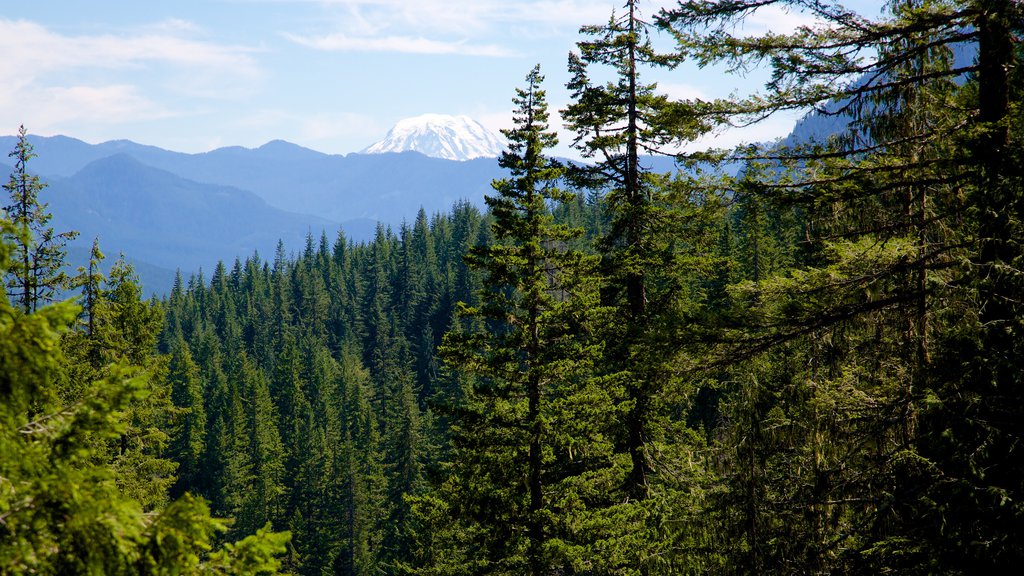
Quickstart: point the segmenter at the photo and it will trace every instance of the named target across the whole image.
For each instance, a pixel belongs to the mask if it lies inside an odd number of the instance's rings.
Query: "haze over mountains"
[[[47,177],[70,177],[96,160],[119,154],[131,157],[143,164],[201,183],[235,187],[252,192],[274,207],[293,212],[314,214],[339,223],[365,227],[366,221],[378,221],[395,225],[414,216],[421,205],[429,212],[445,210],[455,201],[462,198],[477,198],[490,189],[489,180],[499,173],[494,158],[483,158],[462,162],[433,158],[414,152],[374,154],[329,155],[279,140],[269,142],[258,148],[227,147],[200,154],[178,153],[123,140],[92,145],[66,136],[32,137],[31,139],[39,156],[30,163],[34,172]],[[10,149],[14,145],[15,137],[0,137],[0,146]]]
[[[258,252],[264,260],[272,259],[279,239],[290,253],[303,249],[308,234],[318,241],[322,233],[333,243],[340,228],[350,240],[363,241],[372,237],[379,222],[396,230],[404,222],[411,222],[421,207],[430,215],[449,210],[455,202],[464,200],[481,207],[492,180],[503,175],[495,159],[506,143],[469,118],[426,115],[400,122],[385,139],[360,153],[329,155],[276,139],[257,148],[229,147],[198,154],[179,153],[123,140],[91,144],[66,136],[30,137],[37,155],[28,168],[50,185],[41,198],[50,204],[55,229],[81,231],[69,250],[73,267],[84,263],[93,238],[98,237],[109,264],[123,251],[137,268],[147,292],[167,292],[179,267],[185,277],[201,268],[209,274],[218,261],[231,262]],[[830,130],[832,119],[810,116],[801,122],[791,137],[798,140]],[[673,170],[672,158],[646,158],[644,165],[656,171]],[[16,137],[0,137],[0,150],[13,150]],[[11,167],[0,164],[4,175]]]
[[[230,261],[259,253],[263,259],[272,258],[279,238],[289,252],[301,250],[309,233],[317,240],[325,233],[332,243],[340,227],[349,238],[359,242],[371,238],[379,222],[397,229],[403,221],[412,222],[421,206],[429,214],[446,211],[456,202],[464,199],[480,206],[492,180],[502,174],[494,158],[481,157],[460,161],[428,157],[421,153],[401,151],[372,154],[329,155],[282,141],[273,141],[255,149],[228,147],[201,154],[185,154],[123,140],[92,145],[67,136],[30,137],[38,156],[30,162],[29,169],[49,184],[41,199],[50,204],[55,229],[81,231],[69,250],[73,267],[84,262],[93,238],[97,237],[110,262],[123,251],[137,267],[147,291],[161,293],[170,288],[177,267],[185,276],[201,268],[209,273],[219,260]],[[12,150],[17,138],[0,136],[0,149]],[[11,167],[0,165],[6,175]]]

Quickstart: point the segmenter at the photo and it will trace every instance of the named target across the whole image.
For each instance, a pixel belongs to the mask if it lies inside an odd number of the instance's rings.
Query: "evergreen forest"
[[[133,268],[121,258],[104,274],[101,241],[94,242],[89,265],[68,271],[65,245],[75,233],[51,228],[43,182],[31,172],[34,152],[23,127],[6,190],[0,256],[8,298],[0,299],[0,574],[274,574],[321,575],[1012,574],[1024,563],[1024,53],[1024,7],[1015,0],[888,0],[884,16],[871,21],[829,0],[686,0],[646,14],[628,0],[604,22],[583,28],[568,60],[570,104],[559,113],[583,162],[560,161],[549,155],[557,140],[539,66],[529,72],[513,95],[514,127],[485,211],[464,202],[393,229],[382,225],[369,243],[322,235],[177,279],[169,295],[145,300]],[[741,71],[767,66],[771,79],[749,96],[673,101],[644,78],[654,70],[672,70],[684,62]],[[827,139],[680,152],[697,139],[796,109],[832,118],[838,129]],[[819,22],[786,34],[745,35],[743,22],[772,3],[803,10]],[[678,171],[658,174],[644,163],[656,155],[675,157]],[[654,33],[672,40],[669,50],[655,48]]]

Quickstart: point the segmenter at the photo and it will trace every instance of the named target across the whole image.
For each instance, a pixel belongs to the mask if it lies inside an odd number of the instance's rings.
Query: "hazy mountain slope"
[[[70,176],[97,159],[121,154],[193,181],[234,187],[254,192],[272,206],[291,212],[315,214],[342,223],[354,238],[365,239],[361,232],[373,229],[375,219],[397,227],[403,219],[411,221],[421,205],[430,213],[447,210],[455,200],[465,199],[482,206],[483,195],[491,190],[489,181],[503,174],[495,159],[480,158],[463,162],[431,158],[418,153],[328,155],[282,141],[274,141],[255,149],[227,147],[200,154],[184,154],[122,140],[91,145],[72,138],[31,136],[39,157],[32,161],[31,171],[46,176]],[[14,148],[14,137],[0,137],[0,149]]]
[[[244,258],[257,250],[265,259],[272,256],[278,240],[282,239],[291,250],[297,250],[303,245],[306,234],[311,233],[318,237],[323,230],[333,239],[339,225],[324,218],[290,213],[270,207],[255,194],[235,188],[198,183],[146,165],[126,155],[121,154],[95,161],[70,178],[52,179],[43,199],[49,203],[55,230],[78,230],[81,234],[74,245],[89,246],[94,236],[99,236],[102,249],[110,256],[122,251],[136,259],[164,269],[180,268],[187,273],[202,267],[210,271],[219,259],[230,262],[236,256]]]
[[[844,131],[849,127],[851,119],[848,115],[834,114],[849,100],[842,102],[836,102],[827,107],[830,114],[826,114],[818,111],[811,111],[798,121],[789,135],[779,141],[782,146],[795,146],[812,142],[825,143],[830,136]],[[952,43],[952,68],[960,68],[969,66],[977,59],[977,46],[970,42]],[[867,80],[862,79],[853,85],[863,85]],[[958,81],[966,81],[967,77],[963,74]]]
[[[430,213],[447,210],[456,199],[468,199],[482,205],[482,195],[490,190],[490,181],[501,174],[495,159],[482,159],[460,162],[432,158],[416,153],[366,155],[362,154],[328,155],[276,140],[257,149],[223,148],[204,154],[165,159],[161,162],[143,160],[193,180],[233,186],[257,193],[270,204],[289,211],[311,213],[343,222],[358,218],[378,220],[393,225],[413,218],[421,205]]]
[[[42,175],[67,177],[73,175],[94,161],[121,153],[125,153],[144,161],[148,157],[157,158],[182,154],[168,151],[155,147],[138,144],[125,140],[111,141],[93,145],[71,137],[61,135],[49,137],[30,135],[29,139],[37,156],[29,162],[29,172]],[[17,136],[0,136],[0,150],[5,154],[13,150],[17,142]]]
[[[139,277],[144,297],[154,295],[161,296],[169,293],[172,288],[176,274],[176,270],[160,267],[133,257],[130,253],[125,253],[125,260],[132,265]],[[91,240],[89,247],[85,246],[78,242],[74,245],[68,247],[66,259],[68,274],[75,274],[78,268],[87,266],[91,252]],[[116,261],[121,253],[107,251],[101,246],[105,258],[101,266],[103,273],[108,276],[111,267]],[[182,271],[183,279],[187,281],[191,270]],[[67,296],[76,296],[77,292],[73,292]]]

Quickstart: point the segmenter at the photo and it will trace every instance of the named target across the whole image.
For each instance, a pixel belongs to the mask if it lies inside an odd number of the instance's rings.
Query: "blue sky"
[[[23,123],[32,134],[64,134],[92,142],[123,138],[184,152],[201,152],[228,145],[256,146],[279,138],[328,153],[353,153],[382,138],[398,119],[430,112],[468,115],[495,129],[509,126],[512,93],[535,62],[541,64],[552,109],[567,104],[565,63],[581,25],[603,23],[622,0],[144,0],[124,1],[39,0],[4,4],[0,19],[0,133],[11,134]],[[757,72],[744,79],[685,67],[667,74],[648,75],[669,95],[715,97],[743,91],[763,80]],[[773,9],[748,22],[749,32],[782,31],[810,21],[806,15]],[[795,118],[785,116],[741,133],[719,135],[721,144],[786,135]],[[645,2],[645,14],[654,14],[662,3]],[[872,8],[878,3],[862,0],[858,4]]]

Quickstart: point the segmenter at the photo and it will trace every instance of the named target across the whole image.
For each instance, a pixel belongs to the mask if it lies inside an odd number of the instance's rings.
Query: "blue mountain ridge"
[[[403,222],[412,222],[421,207],[429,214],[445,212],[457,201],[467,201],[482,208],[484,195],[492,192],[491,181],[506,174],[492,157],[460,162],[433,158],[414,152],[370,154],[329,155],[276,139],[258,148],[228,147],[198,154],[174,152],[125,140],[91,144],[66,136],[40,137],[29,136],[37,154],[28,167],[48,185],[40,199],[49,204],[54,230],[78,230],[80,236],[69,245],[69,269],[85,265],[93,238],[99,237],[101,249],[111,262],[122,252],[136,269],[147,293],[163,294],[169,291],[178,268],[185,278],[200,269],[211,271],[218,261],[230,262],[257,252],[265,259],[272,256],[280,239],[291,252],[300,249],[309,233],[317,239],[325,232],[332,243],[339,228],[353,241],[368,241],[379,223],[396,229]],[[674,171],[672,158],[647,158],[643,165],[657,171]],[[14,149],[15,136],[0,137],[0,150]],[[0,164],[0,173],[10,174],[11,168]]]
[[[421,206],[429,213],[445,211],[456,201],[466,199],[482,205],[482,196],[491,190],[489,182],[503,174],[495,159],[484,158],[463,162],[432,158],[416,153],[329,155],[278,140],[257,148],[229,147],[198,154],[178,153],[123,140],[92,145],[66,136],[44,137],[31,136],[38,156],[32,163],[32,171],[45,176],[71,176],[93,161],[118,154],[125,154],[145,164],[197,182],[235,187],[253,192],[274,207],[291,212],[313,214],[343,223],[364,219],[362,223],[353,222],[352,237],[366,228],[366,219],[396,226],[403,220],[412,221]],[[0,149],[11,149],[15,142],[14,137],[0,137]]]
[[[54,215],[53,225],[56,230],[79,230],[80,236],[69,247],[71,269],[85,263],[93,237],[99,236],[102,251],[111,256],[123,251],[136,266],[147,292],[166,293],[179,267],[186,277],[200,268],[210,271],[217,261],[248,257],[256,250],[265,258],[273,254],[279,238],[290,251],[303,247],[307,233],[317,238],[325,232],[332,242],[340,226],[349,239],[362,242],[372,237],[379,222],[392,227],[412,221],[421,206],[430,213],[446,211],[458,200],[468,200],[482,207],[484,194],[501,171],[494,159],[460,162],[429,158],[417,153],[332,156],[282,141],[274,141],[255,149],[228,147],[201,154],[178,153],[122,140],[93,145],[67,136],[44,137],[29,136],[38,156],[30,162],[29,171],[40,175],[49,187],[40,196]],[[0,137],[0,149],[13,149],[16,137]]]
[[[303,245],[306,235],[326,233],[333,239],[339,227],[337,223],[321,217],[290,213],[271,207],[253,193],[231,187],[199,183],[147,165],[125,154],[117,154],[91,162],[71,177],[47,177],[48,188],[40,195],[53,215],[51,225],[57,230],[77,230],[81,235],[71,243],[69,252],[72,267],[83,264],[94,237],[99,237],[101,250],[113,259],[122,251],[133,259],[147,292],[161,293],[169,289],[176,267],[187,274],[199,269],[212,270],[218,261],[252,255],[255,251],[267,258],[273,254],[279,239],[292,248]]]
[[[99,236],[101,248],[111,258],[123,251],[136,267],[148,292],[160,294],[169,290],[176,268],[186,277],[201,268],[208,271],[218,262],[247,257],[257,252],[264,258],[271,257],[280,239],[288,250],[299,250],[309,233],[318,239],[325,232],[332,242],[340,226],[350,240],[365,241],[372,237],[378,223],[393,227],[413,220],[420,207],[432,214],[448,211],[456,201],[467,201],[482,208],[484,195],[492,192],[491,181],[505,175],[494,158],[456,161],[433,158],[414,152],[330,155],[277,139],[257,148],[227,147],[196,154],[174,152],[121,139],[93,145],[67,136],[29,137],[38,156],[30,162],[30,171],[41,176],[50,188],[41,195],[54,215],[54,229],[81,231],[69,250],[72,268],[84,263],[93,238]],[[832,133],[842,126],[835,118],[812,113],[799,122],[790,139]],[[659,173],[676,170],[673,158],[644,158],[643,166]],[[0,137],[0,150],[13,150],[16,137]]]

